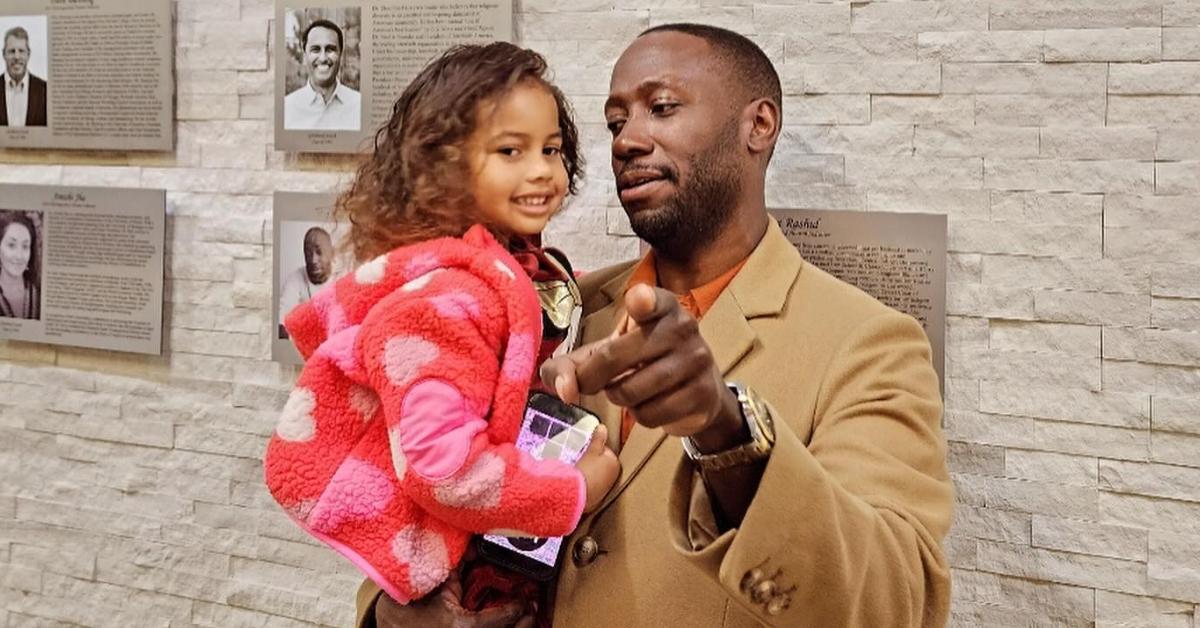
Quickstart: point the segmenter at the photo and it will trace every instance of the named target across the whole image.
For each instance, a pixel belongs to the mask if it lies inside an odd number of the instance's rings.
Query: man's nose
[[[612,146],[613,158],[624,160],[634,157],[649,154],[653,149],[653,143],[644,124],[637,118],[631,116],[622,126],[619,132],[613,137]]]

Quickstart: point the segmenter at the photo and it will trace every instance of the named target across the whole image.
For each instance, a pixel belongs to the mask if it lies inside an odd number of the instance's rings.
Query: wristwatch
[[[773,420],[769,406],[750,389],[737,383],[727,381],[727,385],[736,396],[742,415],[750,434],[750,441],[726,450],[709,454],[702,453],[690,437],[681,438],[686,456],[702,471],[717,471],[762,460],[770,456],[775,440],[775,432]]]

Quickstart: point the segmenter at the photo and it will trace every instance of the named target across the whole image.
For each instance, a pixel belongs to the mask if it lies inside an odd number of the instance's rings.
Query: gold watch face
[[[727,450],[710,454],[701,454],[690,438],[682,438],[685,454],[703,471],[717,471],[731,467],[753,463],[767,458],[771,453],[775,439],[775,433],[772,416],[769,407],[750,390],[742,386],[730,383],[729,387],[736,396],[744,419],[751,435],[750,441]]]

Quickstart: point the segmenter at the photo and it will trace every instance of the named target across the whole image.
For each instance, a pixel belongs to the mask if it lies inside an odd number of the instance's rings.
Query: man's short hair
[[[302,45],[307,50],[307,43],[310,32],[315,28],[325,28],[333,31],[337,34],[339,51],[344,51],[344,44],[343,33],[340,27],[335,23],[326,19],[318,19],[307,26],[304,31],[302,39]]]
[[[303,242],[304,246],[306,249],[311,246],[317,246],[320,237],[323,236],[332,242],[332,239],[328,231],[320,227],[311,227],[306,231]]]
[[[643,31],[638,37],[661,31],[679,32],[703,39],[710,44],[720,59],[728,65],[729,78],[737,82],[746,94],[752,99],[767,97],[773,100],[782,112],[782,92],[780,78],[773,64],[761,48],[748,38],[731,30],[709,25],[689,23],[675,23],[656,26]]]
[[[0,44],[7,46],[7,42],[10,37],[20,39],[25,41],[28,49],[29,45],[29,36],[27,31],[23,27],[17,26],[6,31],[3,40]]]

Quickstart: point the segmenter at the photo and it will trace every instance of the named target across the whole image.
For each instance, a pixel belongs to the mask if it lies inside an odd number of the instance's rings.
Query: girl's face
[[[4,273],[20,278],[28,266],[31,254],[31,234],[25,225],[18,223],[12,223],[5,229],[0,241],[0,268]]]
[[[471,187],[476,206],[484,218],[506,227],[516,235],[533,235],[541,232],[550,218],[561,207],[567,188],[567,173],[561,154],[562,141],[555,99],[548,90],[532,81],[517,85],[503,97],[481,104],[476,113],[476,127],[466,146],[472,174]]]

